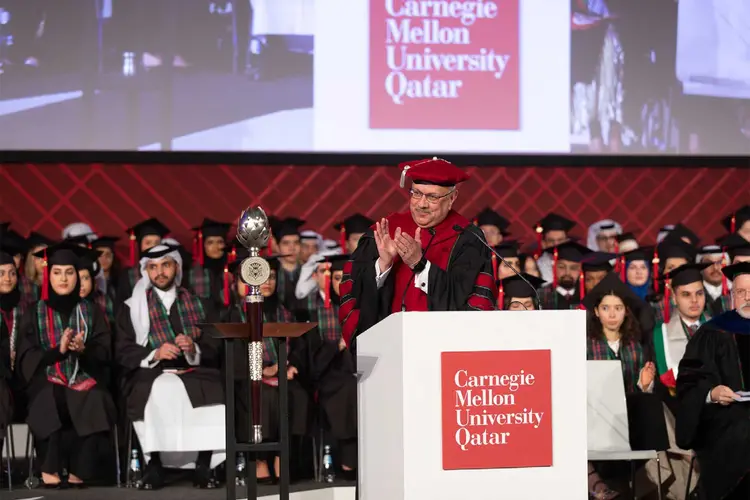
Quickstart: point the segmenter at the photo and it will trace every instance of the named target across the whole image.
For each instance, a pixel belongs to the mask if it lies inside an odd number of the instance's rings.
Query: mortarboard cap
[[[750,256],[750,243],[737,233],[733,233],[723,239],[721,242],[722,247],[724,247],[729,255],[730,262],[739,256]]]
[[[69,243],[86,247],[88,248],[90,240],[89,236],[93,233],[83,234],[68,237],[63,240]]]
[[[495,251],[503,258],[519,258],[519,244],[518,240],[506,240],[494,247]]]
[[[635,241],[637,244],[637,239],[634,234],[635,233],[630,232],[626,232],[616,236],[616,239],[618,243],[622,243],[626,241]]]
[[[644,305],[642,300],[632,291],[630,287],[621,280],[617,274],[612,272],[608,274],[584,297],[583,304],[587,310],[592,311],[596,306],[605,296],[614,295],[622,299],[625,304],[631,311],[635,311],[639,309]]]
[[[197,232],[201,232],[203,238],[211,237],[215,237],[217,236],[226,239],[228,233],[233,224],[231,223],[216,221],[208,218],[204,218],[202,224],[199,226],[193,227],[192,230]]]
[[[14,255],[21,253],[21,254],[26,252],[28,247],[27,244],[26,239],[13,229],[8,229],[2,232],[2,236],[0,236],[9,250],[12,248],[16,253]]]
[[[152,235],[156,235],[163,238],[169,234],[170,232],[169,228],[156,218],[150,218],[127,229],[127,233],[133,235],[138,241],[142,240],[145,236]]]
[[[558,260],[564,260],[574,262],[581,262],[584,258],[584,257],[592,252],[589,248],[574,241],[569,241],[553,247],[548,248],[544,251],[553,255],[556,248],[558,252]]]
[[[0,265],[4,265],[11,264],[15,266],[15,261],[13,255],[10,254],[0,247]]]
[[[342,271],[346,263],[350,260],[351,256],[348,254],[339,254],[335,255],[330,255],[323,258],[319,263],[331,263],[331,271]]]
[[[367,232],[375,223],[375,221],[361,214],[357,213],[346,218],[341,222],[337,223],[334,227],[335,230],[340,231],[343,229],[347,237],[352,234]]]
[[[79,259],[79,263],[77,267],[80,270],[88,270],[92,278],[96,276],[100,269],[100,265],[98,259],[101,254],[100,250],[96,249],[85,249],[86,251]]]
[[[520,278],[514,274],[500,281],[503,290],[504,296],[512,299],[515,298],[536,298],[536,295],[532,289]],[[521,273],[523,277],[531,283],[534,289],[538,289],[544,284],[544,280],[535,276],[525,273]]]
[[[727,266],[722,269],[723,274],[728,280],[733,281],[737,277],[741,275],[750,274],[750,262],[740,262]]]
[[[676,287],[703,281],[702,271],[712,264],[706,263],[702,264],[694,263],[689,263],[678,267],[663,275],[661,279],[666,279],[671,280],[671,284],[673,289]]]
[[[431,184],[448,187],[464,182],[469,179],[470,176],[450,162],[440,158],[434,157],[431,159],[425,159],[406,162],[399,164],[401,172],[400,188],[405,187],[405,177],[409,177],[415,184]]]
[[[86,255],[91,250],[68,241],[64,240],[39,251],[33,254],[35,257],[44,258],[46,254],[48,266],[59,265],[70,265],[75,266],[77,270],[80,265],[80,259]]]
[[[277,223],[271,226],[271,230],[276,241],[279,242],[284,236],[295,235],[299,235],[301,226],[305,224],[305,221],[294,217],[290,217],[278,221]]]
[[[750,205],[745,205],[733,213],[725,217],[721,222],[724,227],[731,233],[733,233],[740,229],[746,222],[750,221]]]
[[[511,234],[507,230],[510,225],[510,221],[500,215],[488,207],[478,213],[474,220],[477,226],[489,225],[497,227],[504,236]]]
[[[26,239],[28,249],[31,250],[38,247],[45,246],[52,246],[55,242],[51,239],[37,232],[31,232]]]
[[[622,254],[627,262],[638,261],[645,261],[650,264],[653,260],[655,247],[653,246],[647,246],[645,247],[640,247],[636,249]]]
[[[163,243],[149,249],[142,253],[142,257],[151,260],[160,259],[172,252],[181,250],[181,245],[173,245]]]
[[[583,271],[586,272],[606,271],[610,271],[614,268],[610,263],[610,261],[616,258],[616,254],[597,251],[585,255],[581,261]]]
[[[567,232],[571,231],[573,227],[575,227],[576,223],[558,214],[553,213],[549,213],[540,220],[535,227],[538,232],[540,228],[542,235],[553,230],[559,230]]]
[[[102,236],[91,242],[92,248],[105,248],[114,249],[116,242],[121,238],[113,236]]]
[[[695,261],[697,253],[697,250],[694,246],[687,243],[677,234],[670,232],[668,236],[662,240],[657,247],[657,252],[661,261],[663,262],[669,258],[683,258],[691,262]]]
[[[683,239],[684,242],[685,238],[692,246],[697,246],[700,240],[696,234],[690,229],[682,223],[677,223],[674,227],[669,233],[668,237]]]

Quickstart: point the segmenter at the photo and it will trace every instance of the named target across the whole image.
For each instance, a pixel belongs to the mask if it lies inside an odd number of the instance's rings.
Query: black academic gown
[[[126,401],[126,410],[128,418],[132,421],[143,421],[144,411],[153,383],[164,369],[180,367],[169,362],[161,362],[153,368],[140,368],[141,361],[147,357],[152,350],[149,346],[142,346],[137,343],[128,305],[124,303],[118,314],[115,346],[115,359],[121,373],[121,385]],[[193,407],[199,407],[224,404],[224,395],[221,374],[219,370],[220,363],[218,343],[208,336],[201,336],[197,343],[201,351],[201,362],[199,367],[189,367],[194,369],[179,376],[184,385]],[[179,332],[183,330],[177,306],[173,305],[170,311],[170,321],[175,332]],[[203,301],[206,323],[215,323],[219,318],[210,303]]]
[[[743,319],[733,310],[705,323],[687,344],[685,355],[680,362],[677,382],[678,412],[676,416],[676,442],[681,448],[695,450],[701,467],[701,488],[707,500],[716,500],[726,498],[750,470],[750,403],[735,403],[725,406],[705,402],[707,396],[714,387],[724,384],[735,391],[746,390],[750,380],[750,320]]]
[[[481,271],[492,277],[490,253],[475,236],[467,233],[472,232],[484,239],[480,229],[473,225],[468,225],[455,241],[450,252],[447,269],[442,269],[436,265],[431,265],[429,275],[429,292],[427,298],[429,311],[472,310],[468,303],[470,295],[476,293],[485,294],[489,304],[493,303],[492,292],[475,286],[477,277]],[[356,300],[356,308],[359,312],[355,335],[365,331],[391,314],[395,285],[395,272],[389,273],[383,286],[378,290],[376,283],[375,264],[379,257],[373,231],[369,230],[360,240],[357,249],[352,256],[353,262],[350,277],[353,281],[351,293],[342,297],[342,304],[352,299]],[[357,347],[350,341],[352,348]]]
[[[10,367],[10,351],[9,336],[0,333],[0,444],[4,438],[6,426],[12,421],[13,411],[11,390],[10,383],[12,377],[12,373]]]
[[[236,342],[233,353],[234,357],[235,387],[235,412],[236,434],[239,442],[248,442],[251,416],[251,412],[249,380],[249,369],[247,351],[247,342]],[[302,379],[306,376],[302,371],[294,379],[288,381],[289,423],[290,434],[294,436],[302,436],[308,432],[310,417],[310,394],[307,384],[303,384]],[[277,386],[262,384],[261,397],[261,415],[264,440],[275,440],[279,438],[279,391]],[[225,322],[234,323],[243,322],[238,305],[234,304],[224,315]],[[293,341],[290,345],[290,351],[288,361],[290,365],[299,368],[301,358],[297,351],[300,342]],[[264,314],[264,320],[274,322],[277,318],[273,314]]]
[[[60,354],[59,349],[44,350],[40,344],[36,307],[32,307],[25,312],[19,331],[19,342],[16,361],[16,371],[23,382],[28,399],[28,410],[27,423],[37,439],[43,440],[63,427],[62,421],[65,416],[59,415],[54,392],[56,385],[47,380],[46,368],[67,356],[80,356],[79,360],[81,367],[98,383],[86,392],[63,388],[69,416],[77,435],[82,438],[96,433],[109,431],[115,421],[116,410],[108,389],[109,368],[111,357],[111,334],[103,314],[97,309],[93,309],[92,329],[89,333],[84,352],[80,355],[70,351],[64,355]]]

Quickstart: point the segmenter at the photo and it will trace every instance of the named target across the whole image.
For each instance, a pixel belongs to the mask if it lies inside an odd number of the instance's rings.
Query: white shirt
[[[574,297],[576,293],[576,289],[574,288],[569,290],[564,288],[560,286],[559,285],[556,289],[557,292],[565,298],[570,298]]]
[[[719,298],[722,294],[722,285],[713,285],[705,281],[703,281],[704,287],[709,296],[714,300]]]
[[[176,287],[173,287],[166,291],[153,287],[154,290],[164,306],[165,310],[169,313],[177,298]],[[200,366],[201,352],[198,344],[194,344],[195,350],[195,354],[185,354],[186,360],[190,366]],[[160,360],[154,360],[156,353],[156,349],[150,352],[148,356],[141,361],[140,368],[153,368],[159,364]]]
[[[427,261],[425,268],[415,276],[414,282],[414,286],[420,289],[426,294],[428,293],[429,285],[428,280],[431,263]],[[386,279],[392,268],[392,264],[388,269],[381,273],[379,266],[378,259],[375,263],[376,283],[378,290],[382,287]]]

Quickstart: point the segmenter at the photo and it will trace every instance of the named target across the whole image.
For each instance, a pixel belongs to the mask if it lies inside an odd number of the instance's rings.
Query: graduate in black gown
[[[117,290],[115,303],[119,306],[131,296],[133,289],[135,285],[141,277],[139,262],[143,253],[149,249],[161,243],[161,240],[167,236],[170,232],[169,228],[156,218],[151,218],[135,225],[127,230],[129,238],[130,267],[123,270],[117,281]]]
[[[747,500],[750,495],[750,403],[737,401],[739,391],[747,391],[750,378],[750,263],[744,262],[724,267],[723,272],[733,283],[734,310],[722,314],[705,323],[689,341],[679,367],[677,382],[677,395],[679,403],[676,425],[676,440],[679,447],[695,450],[701,471],[701,490],[706,500]]]
[[[110,431],[115,417],[115,406],[107,390],[107,370],[111,357],[111,334],[101,311],[79,298],[78,260],[88,249],[63,242],[40,252],[38,256],[46,259],[47,286],[42,289],[42,299],[27,310],[19,330],[19,344],[15,370],[19,371],[28,397],[28,424],[34,436],[41,461],[42,481],[46,487],[60,487],[63,468],[68,470],[68,484],[79,487],[91,478],[95,465],[96,435]]]
[[[193,228],[196,233],[194,244],[194,263],[188,273],[187,285],[190,290],[203,300],[211,301],[215,310],[221,311],[229,306],[230,301],[229,294],[230,274],[228,270],[228,252],[227,235],[232,223],[220,222],[205,218],[201,225]]]
[[[262,413],[263,439],[269,441],[279,440],[279,431],[278,357],[276,347],[271,338],[264,338],[264,362],[262,394]],[[291,436],[304,436],[308,430],[310,397],[309,392],[299,381],[299,373],[300,357],[294,350],[299,343],[291,344],[287,342],[288,356],[289,428]],[[239,442],[249,442],[250,412],[247,342],[242,342],[234,348],[235,386],[236,405],[235,410],[236,434]],[[276,289],[279,257],[265,257],[271,268],[269,279],[260,288],[263,299],[263,322],[294,322],[293,314],[282,304]],[[229,265],[234,277],[233,303],[225,313],[223,320],[230,323],[242,323],[247,321],[244,301],[248,288],[240,277],[239,273],[241,261],[247,256],[247,251],[239,250],[236,261]],[[261,484],[274,482],[269,465],[265,460],[257,460],[256,465],[256,477]],[[273,459],[276,479],[280,475],[279,457],[267,457]]]
[[[130,298],[122,305],[117,318],[115,357],[122,378],[122,392],[126,402],[127,415],[133,424],[147,462],[143,478],[136,486],[140,489],[160,489],[164,484],[163,466],[185,467],[195,463],[194,487],[212,488],[217,485],[211,476],[212,460],[218,461],[215,451],[224,449],[224,395],[219,366],[219,350],[216,342],[201,333],[198,323],[217,323],[218,317],[210,303],[203,301],[181,286],[182,262],[178,247],[160,244],[144,252],[140,264],[141,278],[136,285]],[[203,432],[196,440],[192,434],[199,427]],[[197,407],[205,411],[196,413]]]
[[[17,287],[18,277],[13,255],[8,253],[0,246],[0,312],[2,316],[0,324],[0,451],[2,451],[7,425],[12,422],[13,412],[13,397],[11,392],[12,380],[12,367],[14,355],[11,350],[15,344],[15,338],[11,340],[11,335],[15,336],[17,324],[21,321],[18,314],[21,294]]]

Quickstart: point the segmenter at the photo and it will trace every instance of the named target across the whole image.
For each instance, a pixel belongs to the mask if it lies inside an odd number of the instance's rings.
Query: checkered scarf
[[[638,391],[637,385],[639,381],[640,373],[641,368],[645,365],[646,361],[642,346],[633,340],[626,342],[621,341],[619,350],[617,354],[611,349],[605,338],[593,339],[587,336],[587,360],[620,360],[622,368],[624,384],[626,393],[633,393]]]
[[[202,299],[209,299],[211,296],[211,278],[209,270],[199,265],[196,265],[189,270],[188,277],[188,282],[192,291]]]
[[[264,366],[272,366],[278,362],[278,358],[276,346],[272,338],[264,337],[263,342],[263,360]],[[289,323],[293,322],[293,316],[280,302],[274,313],[264,313],[264,322],[272,322]],[[247,321],[244,305],[244,300],[235,305],[239,313],[241,322]],[[289,342],[286,342],[287,354],[289,353]]]
[[[39,300],[36,305],[36,311],[40,345],[45,350],[56,349],[65,329],[69,327],[73,330],[74,334],[83,333],[85,343],[93,327],[93,311],[88,301],[82,300],[77,304],[65,325],[59,312],[52,310],[53,325],[49,325],[48,319],[49,315],[46,302]],[[66,358],[47,368],[47,380],[53,383],[71,388],[78,391],[85,391],[96,385],[96,381],[79,366],[77,356],[71,353]]]
[[[191,294],[184,288],[178,287],[175,303],[178,309],[178,314],[183,331],[175,333],[170,321],[169,314],[156,293],[152,289],[148,289],[147,293],[150,327],[148,341],[152,349],[156,349],[166,343],[173,343],[178,333],[181,333],[196,341],[200,338],[201,331],[196,325],[204,321],[205,315],[203,307],[199,298]]]
[[[104,293],[99,290],[95,290],[93,297],[94,301],[101,309],[104,314],[108,324],[110,326],[115,324],[114,303],[112,297],[108,294]]]
[[[2,315],[2,319],[5,324],[8,331],[10,354],[10,368],[12,372],[14,370],[18,341],[18,331],[21,320],[26,310],[26,305],[21,299],[16,307],[9,311],[0,311]]]
[[[330,308],[325,308],[323,300],[318,292],[308,295],[308,309],[315,312],[317,316],[318,328],[320,335],[323,340],[330,341],[338,343],[342,336],[342,330],[338,315],[339,313],[339,305],[332,303]]]

